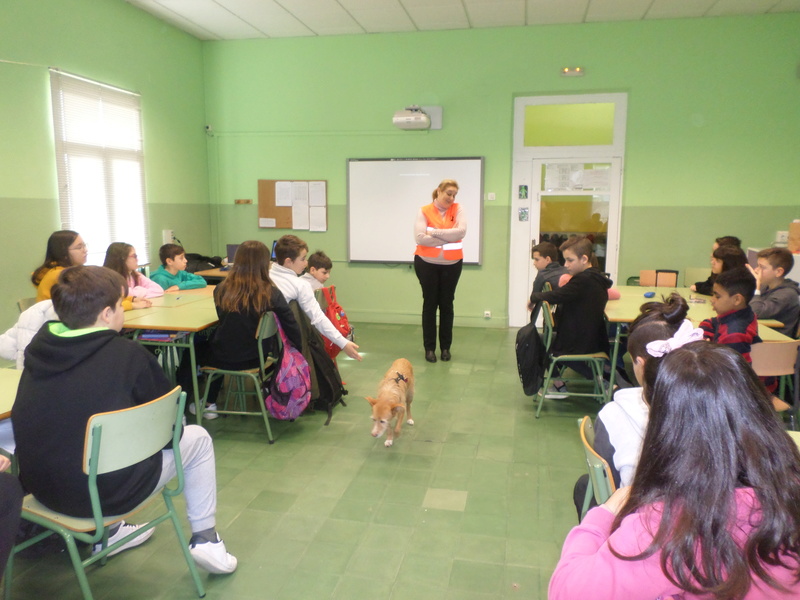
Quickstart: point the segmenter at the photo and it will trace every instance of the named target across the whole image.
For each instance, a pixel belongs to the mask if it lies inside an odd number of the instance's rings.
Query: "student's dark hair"
[[[450,179],[446,179],[441,181],[439,185],[433,190],[432,195],[432,199],[435,200],[439,192],[443,192],[449,187],[455,187],[457,191],[460,185],[454,180]]]
[[[661,504],[660,521],[650,544],[641,554],[626,557],[611,549],[618,558],[637,561],[659,553],[662,572],[676,585],[692,595],[708,595],[718,600],[744,598],[756,578],[775,590],[783,587],[764,568],[769,565],[786,567],[800,580],[797,558],[800,551],[800,452],[774,415],[768,391],[739,353],[729,347],[700,340],[668,353],[662,362],[651,398],[650,414],[642,446],[642,451],[629,497],[611,525],[614,532],[626,517],[655,503]],[[736,529],[736,495],[739,488],[752,488],[758,504],[749,520],[753,528],[742,545],[734,536]]]
[[[286,259],[293,261],[297,259],[303,249],[308,250],[308,246],[303,240],[296,236],[292,235],[283,235],[277,242],[275,249],[276,260],[279,265],[284,266]]]
[[[741,248],[741,241],[739,237],[733,236],[722,236],[715,239],[715,241],[719,246],[730,245],[736,247]]]
[[[132,277],[137,286],[140,280],[141,274],[137,271],[131,271],[126,265],[127,260],[133,247],[131,244],[120,242],[112,242],[107,249],[103,266],[108,268],[122,275],[127,281],[128,277]]]
[[[159,257],[163,266],[167,266],[166,265],[167,258],[173,260],[182,254],[185,254],[185,249],[181,246],[177,244],[169,243],[161,246],[159,250]]]
[[[308,268],[322,269],[331,270],[333,265],[331,260],[324,251],[319,250],[311,254],[308,258]]]
[[[746,255],[742,249],[736,246],[728,245],[722,245],[712,252],[712,256],[717,259],[722,261],[722,272],[739,267],[743,267],[747,263],[747,259]]]
[[[531,258],[533,258],[533,253],[538,252],[542,257],[546,258],[549,257],[553,263],[558,262],[558,250],[555,245],[549,242],[540,242],[540,243],[532,247],[531,254]]]
[[[640,383],[644,389],[644,397],[649,401],[649,394],[654,385],[662,357],[653,357],[647,353],[646,345],[652,341],[669,339],[673,337],[687,316],[689,309],[688,302],[679,294],[674,292],[662,302],[647,302],[640,307],[640,314],[631,325],[628,340],[628,350],[633,359],[640,358],[645,358],[643,379]]]
[[[118,273],[105,267],[93,266],[78,266],[68,268],[61,272],[57,282],[52,288],[51,295],[53,306],[61,321],[70,329],[86,328],[93,325],[102,311],[107,307],[116,308],[117,302],[128,293],[128,287],[124,278]]]
[[[69,253],[69,248],[79,235],[77,232],[70,230],[61,230],[52,233],[48,238],[44,262],[32,273],[31,280],[34,285],[38,286],[47,271],[59,266],[64,268],[72,266],[72,264]]]
[[[782,277],[787,275],[794,265],[794,259],[792,253],[786,248],[778,248],[772,247],[761,250],[757,255],[757,258],[762,258],[766,259],[773,269],[783,268],[783,273]]]
[[[261,314],[271,308],[272,284],[269,275],[271,253],[265,244],[259,241],[250,240],[240,244],[236,251],[233,264],[227,276],[214,290],[215,303],[222,310],[226,312],[246,312]]]
[[[562,253],[568,249],[578,257],[586,256],[592,264],[595,267],[596,259],[594,255],[592,242],[585,236],[577,237],[571,237],[561,244],[559,249]]]
[[[753,275],[744,267],[738,267],[723,272],[718,275],[714,282],[725,290],[730,295],[741,294],[748,305],[752,299],[756,288],[756,281]]]

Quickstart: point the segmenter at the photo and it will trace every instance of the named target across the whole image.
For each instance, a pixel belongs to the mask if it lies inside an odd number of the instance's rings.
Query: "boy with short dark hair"
[[[50,321],[41,328],[26,349],[25,364],[13,408],[17,455],[22,484],[40,502],[51,509],[76,517],[90,517],[92,513],[87,477],[82,468],[85,431],[89,419],[93,414],[126,409],[148,402],[169,392],[172,386],[153,356],[137,343],[119,335],[124,321],[122,299],[127,293],[127,284],[121,275],[105,267],[82,266],[64,269],[52,291],[53,305],[61,321]],[[183,459],[187,511],[192,533],[189,551],[199,566],[213,573],[230,573],[236,569],[237,559],[229,554],[215,531],[216,493],[215,468],[213,444],[207,432],[199,426],[186,426],[180,442],[180,452]],[[130,467],[98,476],[97,483],[103,514],[112,515],[130,511],[176,475],[173,450],[164,450]],[[131,533],[139,526],[123,523],[109,533],[109,545]],[[117,553],[145,542],[155,530],[151,530],[120,547]]]
[[[567,269],[558,262],[558,249],[551,242],[542,242],[532,247],[531,254],[534,267],[538,270],[532,288],[532,294],[542,292],[545,283],[550,283],[552,291],[560,287],[559,281],[562,275],[568,274]],[[531,322],[537,319],[540,308],[540,304],[536,302],[531,298],[530,304],[531,314]]]
[[[187,261],[184,248],[178,244],[163,244],[159,250],[159,256],[162,264],[156,271],[152,273],[150,279],[156,282],[167,292],[182,290],[203,288],[207,286],[207,282],[201,276],[186,272]]]
[[[325,252],[319,250],[308,257],[308,270],[301,278],[308,281],[314,291],[323,288],[330,276],[330,272],[332,269],[332,260],[327,256]]]
[[[718,275],[713,285],[711,304],[718,316],[702,321],[699,326],[704,332],[704,338],[710,341],[729,346],[741,353],[747,362],[751,363],[750,354],[751,345],[762,341],[758,334],[757,318],[749,304],[755,292],[756,280],[745,267],[736,267]]]
[[[276,262],[272,263],[270,270],[270,277],[275,285],[279,288],[288,302],[296,300],[299,306],[307,315],[311,323],[320,333],[346,353],[349,357],[359,361],[363,359],[358,352],[359,346],[348,340],[342,335],[325,315],[314,295],[309,283],[299,276],[305,270],[307,263],[308,246],[303,240],[293,235],[284,235],[278,241],[275,248]]]
[[[759,252],[757,256],[758,266],[754,269],[748,265],[750,271],[756,279],[756,289],[755,296],[750,305],[757,317],[761,319],[774,319],[784,323],[783,327],[775,329],[781,333],[790,337],[795,337],[800,316],[800,289],[797,282],[784,277],[793,268],[794,258],[791,252],[785,248],[767,248]]]

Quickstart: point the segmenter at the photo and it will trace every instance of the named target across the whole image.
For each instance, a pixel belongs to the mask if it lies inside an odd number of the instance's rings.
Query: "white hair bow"
[[[661,357],[678,348],[689,343],[703,340],[703,330],[698,328],[694,328],[692,324],[688,319],[685,319],[672,338],[665,340],[656,340],[651,342],[646,345],[646,349],[649,354],[654,357]]]

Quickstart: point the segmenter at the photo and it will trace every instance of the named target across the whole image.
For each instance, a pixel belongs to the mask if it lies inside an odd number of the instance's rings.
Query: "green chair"
[[[543,402],[557,365],[566,362],[585,362],[592,368],[592,376],[593,392],[569,392],[569,396],[586,397],[592,397],[603,403],[608,400],[608,393],[603,384],[603,373],[604,365],[609,359],[607,353],[598,353],[556,356],[551,354],[550,350],[555,334],[555,330],[551,306],[549,302],[544,301],[542,310],[543,320],[543,341],[548,357],[548,366],[542,387],[539,392],[535,418],[539,418]],[[582,377],[580,381],[585,381]]]
[[[26,310],[32,306],[37,303],[36,297],[32,297],[28,298],[22,298],[17,301],[17,305],[20,313],[24,312]]]
[[[581,440],[584,452],[589,479],[581,513],[581,521],[588,510],[593,495],[598,505],[602,504],[613,494],[616,489],[611,470],[606,460],[601,457],[594,449],[594,431],[590,416],[585,416],[578,421]]]
[[[277,324],[273,311],[268,311],[260,318],[256,333],[260,367],[243,370],[229,370],[212,367],[201,367],[201,371],[208,374],[203,398],[196,408],[197,421],[200,425],[204,413],[246,416],[262,416],[266,427],[269,443],[273,444],[274,440],[262,391],[265,385],[273,375],[280,351],[277,352],[277,356],[264,356],[263,341],[273,337],[278,341],[278,348],[282,347],[278,333]],[[223,407],[216,410],[206,410],[206,404],[213,379],[228,376],[228,381],[225,386],[225,393]],[[253,396],[260,409],[259,413],[247,409],[247,396]],[[254,389],[247,389],[247,381],[251,381]],[[218,398],[217,407],[221,406]]]
[[[54,533],[60,535],[64,540],[85,600],[93,598],[86,575],[86,568],[95,563],[105,564],[109,554],[125,543],[167,520],[172,521],[182,553],[187,563],[199,597],[206,595],[172,500],[183,492],[184,478],[179,446],[186,394],[177,387],[169,393],[148,403],[127,409],[93,415],[88,421],[85,439],[83,469],[88,476],[88,486],[93,516],[89,518],[75,518],[46,508],[31,495],[26,496],[23,503],[22,518],[42,526],[48,530],[14,547],[8,561],[5,577],[5,599],[11,600],[14,555]],[[107,516],[102,514],[97,483],[98,475],[129,467],[161,451],[168,444],[173,448],[177,473],[177,484],[173,489],[167,486],[153,491],[149,498],[124,515]],[[109,528],[139,512],[159,495],[163,497],[166,511],[112,545],[108,545]],[[102,541],[103,550],[82,561],[75,541],[93,545]]]

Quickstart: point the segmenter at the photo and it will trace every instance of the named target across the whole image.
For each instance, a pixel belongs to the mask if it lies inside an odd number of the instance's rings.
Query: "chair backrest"
[[[640,270],[639,279],[639,285],[643,287],[654,287],[656,284],[656,270]]]
[[[26,310],[35,304],[36,304],[36,297],[32,297],[28,298],[22,298],[17,301],[17,305],[20,313],[24,312]]]
[[[549,281],[545,281],[547,282],[544,282],[542,289],[543,292],[547,292],[552,291],[552,286],[550,282]]]
[[[594,496],[597,503],[601,504],[607,500],[616,489],[611,470],[608,464],[593,448],[594,440],[594,432],[591,420],[589,416],[584,416],[580,423],[580,436],[584,451],[588,472],[593,489]]]
[[[159,452],[171,441],[177,443],[180,439],[181,422],[186,395],[179,386],[163,396],[141,405],[121,410],[95,414],[88,421],[86,431],[83,465],[84,472],[90,474],[92,461],[96,461],[96,473],[101,474],[121,469],[135,464]]]
[[[282,346],[282,341],[278,333],[278,327],[276,318],[274,312],[268,311],[261,316],[256,332],[256,336],[260,362],[262,380],[266,375],[267,361],[269,357],[265,357],[263,349],[263,341],[272,337],[276,337],[277,341],[277,355],[280,356],[280,350]]]
[[[552,307],[550,303],[544,300],[542,303],[543,311],[542,309],[543,321],[543,333],[542,340],[546,351],[549,351],[554,335],[554,322],[553,318]]]
[[[751,345],[751,353],[752,367],[756,374],[762,377],[789,375],[794,374],[800,340],[790,340],[775,342],[764,342]]]
[[[678,270],[668,270],[656,269],[656,287],[677,287],[678,281]]]

